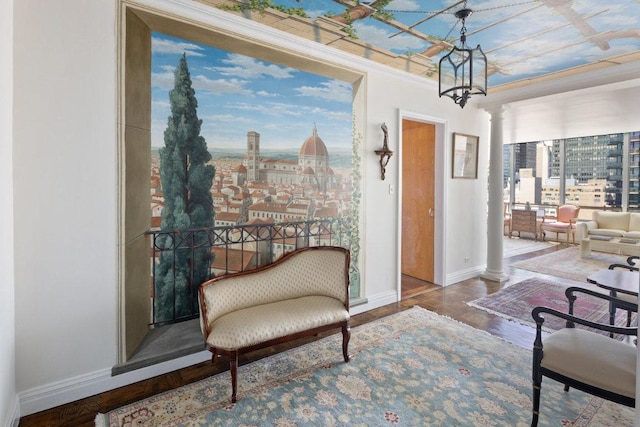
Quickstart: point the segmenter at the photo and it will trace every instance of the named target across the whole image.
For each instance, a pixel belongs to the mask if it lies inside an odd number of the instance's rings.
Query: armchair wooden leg
[[[538,424],[539,415],[540,401],[541,388],[541,384],[539,382],[538,384],[534,383],[533,386],[533,401],[532,418],[531,427],[536,427]]]
[[[542,374],[540,365],[542,360],[542,344],[540,336],[540,325],[538,328],[536,339],[533,350],[532,376],[533,388],[533,397],[532,418],[531,427],[537,427],[538,422],[540,406]]]

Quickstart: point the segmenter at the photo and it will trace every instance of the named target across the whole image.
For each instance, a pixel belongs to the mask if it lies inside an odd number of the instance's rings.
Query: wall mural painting
[[[162,230],[271,224],[329,219],[341,230],[340,244],[352,250],[351,295],[358,298],[360,285],[358,269],[360,189],[360,136],[355,134],[351,84],[159,33],[153,33],[152,42],[151,229]],[[257,268],[264,251],[280,255],[301,244],[301,235],[284,242],[228,246],[223,250],[211,246],[210,253],[191,256],[210,263],[211,277],[217,273],[216,265],[231,265],[231,252],[245,251],[239,258]],[[338,236],[332,234],[330,238],[315,237],[315,244],[336,244]],[[156,272],[176,276],[176,272],[156,267]],[[193,198],[204,187],[209,192]],[[156,262],[162,266],[162,257]]]

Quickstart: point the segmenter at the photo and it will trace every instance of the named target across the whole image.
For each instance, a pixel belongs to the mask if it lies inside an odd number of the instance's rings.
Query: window
[[[604,208],[618,210],[640,210],[639,197],[640,153],[640,131],[631,133],[590,136],[549,141],[509,144],[504,146],[504,200],[513,203],[523,203],[553,205],[579,201],[581,207],[580,216],[584,219],[591,219],[591,211]]]

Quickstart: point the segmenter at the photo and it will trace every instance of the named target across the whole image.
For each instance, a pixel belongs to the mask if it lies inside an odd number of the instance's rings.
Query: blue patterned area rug
[[[238,403],[230,404],[231,385],[228,371],[95,417],[97,426],[388,426],[529,426],[531,419],[531,350],[522,348],[456,321],[416,307],[353,329],[350,348],[352,360],[345,364],[341,355],[341,334],[336,335],[240,367],[238,375]],[[592,397],[576,390],[565,393],[561,384],[544,378],[540,426],[624,426],[633,424],[633,410]]]

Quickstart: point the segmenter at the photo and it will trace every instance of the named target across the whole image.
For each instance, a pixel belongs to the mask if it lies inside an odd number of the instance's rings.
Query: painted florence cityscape
[[[279,234],[273,226],[280,223],[305,222],[318,219],[349,218],[354,204],[352,90],[350,84],[154,32],[152,40],[152,106],[151,231],[226,227],[247,235],[248,226],[272,226],[268,233]],[[172,289],[180,288],[180,276],[191,276],[194,284],[223,273],[247,270],[267,263],[303,244],[300,231],[296,231],[289,237],[250,244],[228,234],[224,237],[243,244],[211,245],[211,236],[200,238],[209,241],[209,247],[198,249],[176,263],[176,252],[158,254],[153,271],[156,297],[165,288],[163,276],[171,277]],[[194,264],[209,264],[205,271],[179,272],[179,263]],[[166,247],[178,238],[157,234],[156,249]],[[314,244],[333,244],[319,237]]]

